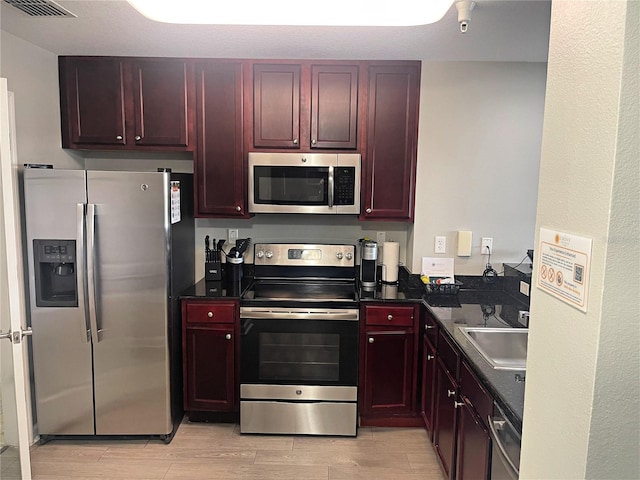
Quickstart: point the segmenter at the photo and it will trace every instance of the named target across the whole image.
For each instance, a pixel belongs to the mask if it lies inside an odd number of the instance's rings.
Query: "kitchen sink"
[[[528,333],[528,329],[520,328],[487,328],[459,327],[463,334],[468,340],[494,369],[503,370],[526,370],[526,364]]]

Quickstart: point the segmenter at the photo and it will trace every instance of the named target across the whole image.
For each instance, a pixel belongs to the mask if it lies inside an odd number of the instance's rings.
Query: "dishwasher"
[[[489,419],[489,426],[492,443],[491,480],[517,480],[519,477],[521,435],[517,430],[509,421],[498,404],[494,403],[493,415]]]

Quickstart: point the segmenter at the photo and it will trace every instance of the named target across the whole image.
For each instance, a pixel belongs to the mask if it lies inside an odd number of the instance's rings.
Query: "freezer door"
[[[170,403],[169,356],[167,333],[168,328],[169,256],[170,252],[169,173],[109,172],[88,171],[87,176],[88,212],[95,211],[87,219],[88,266],[89,290],[95,287],[95,296],[89,294],[89,310],[95,309],[94,361],[96,433],[100,435],[150,434],[165,435],[172,431]]]
[[[48,280],[53,281],[59,273],[69,273],[68,266],[57,272],[55,262],[38,267],[34,259],[34,239],[47,240],[76,240],[76,275],[82,292],[82,239],[83,205],[86,201],[85,171],[75,170],[24,169],[25,210],[29,279],[31,324],[33,332],[33,358],[38,430],[41,435],[94,434],[91,348],[83,305],[82,294],[78,295],[78,306],[37,307],[36,302],[35,268],[42,268],[41,276],[49,275]]]

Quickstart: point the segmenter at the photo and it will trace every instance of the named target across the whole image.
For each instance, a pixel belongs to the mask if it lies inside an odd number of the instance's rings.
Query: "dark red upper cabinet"
[[[368,71],[369,86],[368,90],[367,139],[366,153],[363,159],[363,204],[361,220],[414,221],[415,181],[417,159],[418,115],[420,72],[420,61],[407,63],[370,65]]]
[[[210,60],[199,62],[196,66],[197,128],[198,146],[196,151],[194,172],[197,189],[197,216],[247,217],[246,204],[246,171],[243,160],[243,62]]]
[[[133,85],[134,140],[137,145],[176,146],[187,147],[189,143],[189,122],[187,112],[187,97],[189,77],[188,65],[185,61],[166,59],[160,60],[137,60],[132,62]]]
[[[125,145],[127,138],[125,127],[125,111],[124,94],[125,84],[123,63],[120,59],[88,57],[84,58],[60,57],[59,66],[62,107],[62,129],[63,147],[70,148],[91,145]]]
[[[358,65],[335,66],[329,65],[312,65],[311,70],[311,130],[310,147],[322,149],[355,149],[357,145],[358,73]]]
[[[300,100],[301,66],[296,64],[254,64],[253,133],[253,143],[255,147],[280,148],[300,148]]]
[[[137,59],[121,57],[59,57],[62,127],[62,144],[63,148],[115,150],[161,150],[176,151],[193,150],[192,131],[194,114],[193,83],[193,71],[190,61],[166,58],[158,59]]]

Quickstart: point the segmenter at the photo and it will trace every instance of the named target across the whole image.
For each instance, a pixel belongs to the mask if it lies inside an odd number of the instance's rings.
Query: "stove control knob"
[[[267,251],[265,254],[266,258],[271,259],[273,256],[273,252],[271,251]]]
[[[256,257],[261,259],[262,258],[264,257],[264,252],[261,250],[260,250],[256,252]]]
[[[346,254],[346,258],[347,260],[351,260],[353,257],[353,256],[350,252]]]
[[[342,252],[338,252],[336,255],[336,256],[338,260],[342,260],[343,256],[343,253]]]

